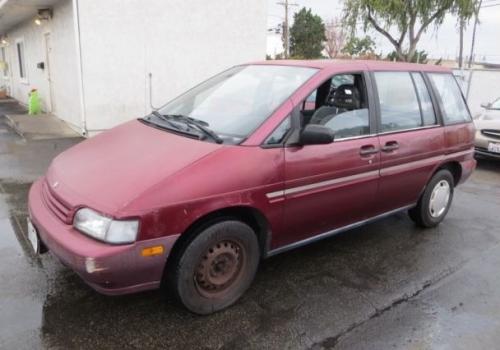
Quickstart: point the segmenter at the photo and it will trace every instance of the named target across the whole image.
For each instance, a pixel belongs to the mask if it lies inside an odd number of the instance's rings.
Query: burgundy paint
[[[451,72],[443,67],[369,61],[349,61],[338,63],[323,61],[265,61],[256,64],[276,64],[318,67],[318,73],[299,89],[240,145],[218,145],[177,135],[147,126],[138,121],[131,121],[88,140],[64,152],[53,161],[46,175],[32,186],[29,196],[30,215],[43,241],[53,253],[98,291],[109,294],[119,294],[158,287],[167,257],[177,238],[197,220],[219,209],[235,207],[248,207],[260,212],[267,221],[270,232],[270,250],[416,202],[426,183],[438,167],[451,161],[461,165],[463,182],[474,169],[472,142],[474,130],[472,123],[339,141],[329,145],[264,149],[259,146],[289,113],[326,79],[337,73],[377,70],[426,71]],[[42,181],[47,181],[51,193],[74,213],[79,207],[88,207],[115,218],[140,218],[140,233],[136,244],[113,246],[89,238],[58,219],[41,199]],[[345,179],[340,183],[269,199],[266,194],[309,185],[334,179]],[[361,147],[371,145],[377,149],[392,141],[398,142],[399,149],[364,157],[359,154]],[[157,244],[165,245],[166,255],[145,258],[140,255],[141,249]],[[87,273],[84,260],[89,257],[94,258],[99,266],[106,267],[104,271]],[[371,171],[376,174],[360,179],[355,176]]]

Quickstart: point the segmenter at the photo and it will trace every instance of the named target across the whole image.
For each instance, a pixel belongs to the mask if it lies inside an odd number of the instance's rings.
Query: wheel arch
[[[436,166],[432,172],[429,172],[429,174],[424,185],[421,190],[418,196],[417,203],[425,191],[429,182],[434,176],[439,171],[444,169],[450,171],[453,177],[454,183],[454,188],[458,185],[460,180],[462,176],[462,168],[459,162],[454,160],[450,160]]]
[[[430,178],[431,178],[435,175],[434,174],[441,170],[448,170],[452,174],[454,182],[454,187],[456,187],[459,183],[462,176],[462,167],[458,161],[449,161],[439,165]]]
[[[167,258],[164,270],[164,277],[173,261],[179,258],[181,253],[185,248],[194,238],[199,233],[209,226],[219,221],[226,219],[234,219],[244,222],[252,228],[256,234],[258,239],[261,257],[265,257],[267,253],[271,237],[271,233],[269,221],[261,211],[251,206],[233,206],[219,209],[209,212],[201,216],[191,223],[183,233],[179,237],[174,244]]]

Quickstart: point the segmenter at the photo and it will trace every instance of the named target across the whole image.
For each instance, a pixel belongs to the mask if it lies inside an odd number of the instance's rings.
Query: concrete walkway
[[[46,172],[51,160],[58,154],[64,150],[84,140],[82,137],[70,138],[28,140],[19,136],[7,123],[6,115],[13,115],[26,113],[25,107],[17,103],[0,104],[0,181],[5,180],[16,182],[31,182],[39,177]],[[0,349],[4,349],[3,348],[0,341]],[[0,249],[2,238],[0,237]],[[2,232],[0,228],[0,236]],[[2,325],[0,321],[0,329]]]
[[[28,140],[42,140],[68,138],[77,138],[81,137],[80,135],[68,126],[65,122],[50,114],[44,114],[33,116],[26,114],[5,114],[7,124],[15,130],[19,135]]]
[[[5,104],[12,103],[16,103],[18,102],[14,99],[10,98],[3,98],[1,99],[0,100],[0,105]]]

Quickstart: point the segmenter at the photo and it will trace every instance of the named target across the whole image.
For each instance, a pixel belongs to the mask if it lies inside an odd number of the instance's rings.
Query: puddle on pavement
[[[16,224],[11,218],[0,218],[0,254],[5,250],[13,251],[19,254],[26,254],[22,246],[17,237],[17,234],[13,231]],[[0,258],[1,259],[1,254]]]
[[[22,252],[27,256],[29,261],[33,261],[33,256],[30,251],[27,243],[26,232],[27,209],[26,202],[27,196],[31,183],[8,183],[0,181],[0,233],[1,237],[0,244],[0,248],[7,248],[12,249],[18,252]]]
[[[38,266],[38,261],[30,251],[24,232],[25,228],[20,224],[26,220],[25,200],[21,200],[30,184],[10,184],[0,183],[0,279],[1,283],[0,294],[0,348],[37,348],[40,341],[39,332],[42,322],[43,302],[46,289],[46,280],[45,273]]]

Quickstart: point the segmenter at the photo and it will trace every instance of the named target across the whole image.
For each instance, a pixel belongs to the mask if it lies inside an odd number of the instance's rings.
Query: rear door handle
[[[397,141],[389,141],[380,149],[384,152],[391,152],[395,150],[399,149],[399,145]]]
[[[361,147],[359,153],[362,156],[367,156],[378,153],[380,151],[373,145],[365,145]]]

